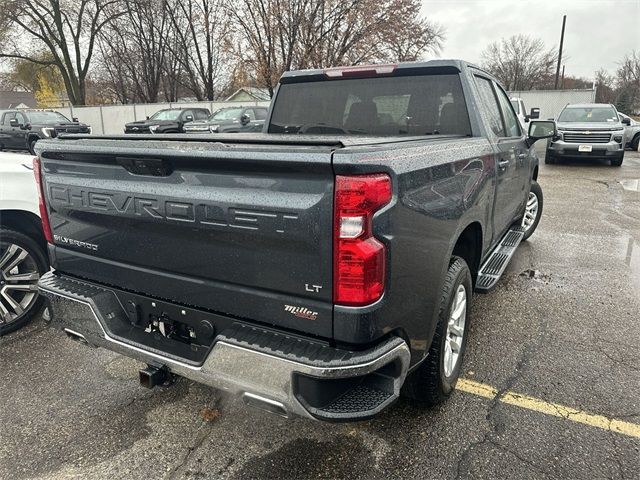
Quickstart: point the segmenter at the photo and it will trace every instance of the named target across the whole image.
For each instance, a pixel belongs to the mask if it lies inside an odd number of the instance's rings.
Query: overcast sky
[[[562,16],[567,15],[564,46],[563,62],[566,66],[565,75],[592,78],[596,70],[603,67],[614,74],[621,57],[635,48],[640,53],[640,0],[423,0],[423,13],[428,19],[436,21],[446,28],[446,37],[440,58],[458,58],[477,63],[481,63],[481,53],[490,42],[518,34],[525,34],[541,38],[547,48],[559,45]]]

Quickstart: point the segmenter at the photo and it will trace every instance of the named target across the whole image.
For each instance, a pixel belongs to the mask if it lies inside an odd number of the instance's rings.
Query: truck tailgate
[[[42,163],[44,188],[54,235],[53,265],[60,272],[175,303],[326,337],[332,336],[332,231],[333,177],[331,159],[333,147],[326,145],[237,145],[197,142],[95,139],[42,142],[39,148]]]

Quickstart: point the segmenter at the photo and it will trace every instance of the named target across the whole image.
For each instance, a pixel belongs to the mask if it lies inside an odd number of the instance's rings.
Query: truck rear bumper
[[[146,348],[110,335],[106,320],[122,315],[122,321],[127,322],[127,317],[114,292],[101,286],[48,272],[40,279],[39,291],[49,299],[52,312],[52,324],[64,330],[71,337],[85,342],[91,346],[104,348],[155,366],[168,368],[174,374],[241,396],[246,403],[284,416],[297,415],[329,421],[347,421],[371,418],[396,400],[406,376],[410,360],[410,351],[405,341],[398,337],[392,337],[367,350],[357,351],[337,349],[316,341],[237,322],[217,335],[212,348],[201,365],[193,365],[164,355],[162,351]]]

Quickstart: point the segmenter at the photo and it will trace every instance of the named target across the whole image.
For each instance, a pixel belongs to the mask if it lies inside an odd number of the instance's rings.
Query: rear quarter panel
[[[346,148],[334,153],[334,169],[336,174],[357,174],[388,172],[393,180],[393,201],[375,215],[374,226],[375,235],[387,245],[387,287],[383,297],[373,305],[363,309],[335,306],[334,311],[334,337],[337,342],[365,342],[393,331],[400,332],[410,342],[413,362],[419,361],[427,352],[436,326],[442,285],[456,240],[462,231],[473,222],[481,224],[484,239],[490,239],[491,217],[495,185],[493,147],[485,138],[451,138],[439,140],[433,139],[417,142],[392,144],[376,147]],[[483,250],[489,248],[485,241]]]

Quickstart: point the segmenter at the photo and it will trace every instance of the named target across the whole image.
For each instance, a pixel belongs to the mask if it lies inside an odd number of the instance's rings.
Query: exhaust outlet
[[[282,403],[254,394],[247,392],[242,395],[243,400],[246,405],[261,409],[274,414],[287,418],[289,418],[289,416],[286,409]]]
[[[77,332],[67,328],[66,329],[65,327],[64,332],[67,336],[69,338],[74,341],[78,342],[90,347],[95,348],[94,346],[89,343],[83,335]]]

